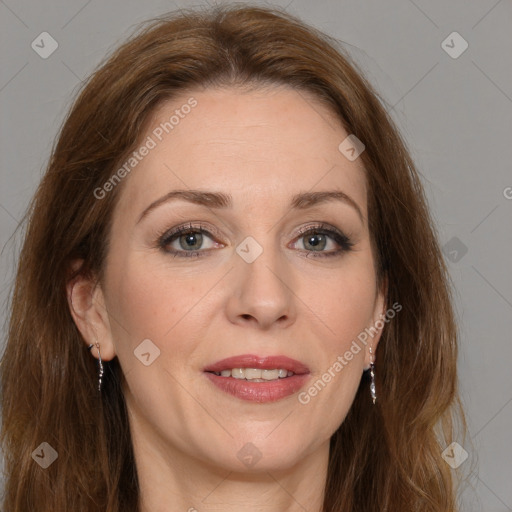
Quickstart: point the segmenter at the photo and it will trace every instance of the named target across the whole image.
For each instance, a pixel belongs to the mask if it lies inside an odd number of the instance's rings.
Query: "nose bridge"
[[[237,246],[235,256],[238,260],[230,313],[233,317],[246,318],[248,314],[259,323],[267,326],[280,319],[291,319],[293,314],[293,295],[289,282],[292,278],[279,242],[276,238],[274,230],[261,230],[257,234],[246,236]]]

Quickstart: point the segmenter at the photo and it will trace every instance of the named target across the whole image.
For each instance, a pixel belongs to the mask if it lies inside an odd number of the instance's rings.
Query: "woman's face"
[[[378,334],[365,345],[356,337],[379,318],[385,307],[376,279],[367,221],[367,194],[361,158],[350,161],[338,148],[348,135],[328,110],[309,96],[282,86],[248,92],[237,89],[206,89],[163,104],[154,114],[150,127],[140,143],[149,149],[139,151],[123,180],[121,194],[114,213],[105,277],[95,299],[104,322],[97,332],[104,360],[118,356],[126,380],[125,393],[135,445],[157,453],[183,457],[232,470],[288,468],[324,447],[344,419],[352,403],[364,369],[369,363],[368,346],[377,347]],[[324,192],[340,194],[322,199]]]

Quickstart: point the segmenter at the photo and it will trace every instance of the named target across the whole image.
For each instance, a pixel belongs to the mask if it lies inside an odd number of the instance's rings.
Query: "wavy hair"
[[[195,87],[280,84],[313,95],[336,115],[348,133],[355,134],[367,147],[361,155],[367,184],[370,235],[377,262],[379,283],[388,278],[387,304],[399,303],[403,310],[384,327],[376,356],[378,400],[374,407],[369,399],[368,380],[363,378],[348,415],[331,439],[323,512],[453,512],[456,508],[456,485],[450,469],[440,454],[455,438],[457,424],[466,427],[457,389],[456,361],[458,340],[449,278],[420,179],[405,144],[387,112],[384,103],[337,41],[280,9],[233,5],[203,9],[182,10],[147,21],[124,43],[103,60],[78,93],[55,142],[46,171],[26,214],[26,229],[12,294],[7,341],[1,364],[2,445],[5,463],[4,512],[94,511],[135,512],[140,508],[138,482],[122,385],[124,377],[116,357],[106,365],[102,395],[98,398],[96,360],[90,356],[70,313],[65,285],[79,273],[101,279],[108,247],[113,212],[123,184],[99,201],[94,195],[143,138],[148,119],[161,103]],[[32,458],[32,452],[45,440],[60,454],[56,462],[44,471]],[[83,259],[83,264],[73,273],[70,262]]]

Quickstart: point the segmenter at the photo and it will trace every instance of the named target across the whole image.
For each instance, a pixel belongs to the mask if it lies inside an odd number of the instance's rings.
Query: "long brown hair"
[[[27,213],[28,223],[13,290],[8,339],[1,366],[2,434],[6,476],[3,512],[94,511],[130,512],[139,510],[138,482],[122,388],[123,376],[116,358],[108,363],[101,398],[97,392],[97,361],[89,354],[71,316],[66,294],[72,260],[84,260],[77,272],[101,279],[108,247],[111,217],[123,183],[99,201],[93,191],[102,186],[140,141],[150,114],[164,101],[197,86],[284,84],[313,95],[336,114],[348,133],[355,134],[367,146],[361,156],[366,172],[370,232],[378,267],[378,280],[388,277],[387,304],[399,303],[403,310],[385,326],[376,356],[378,402],[371,405],[367,379],[363,379],[347,418],[332,437],[324,504],[324,512],[426,511],[451,512],[457,508],[451,470],[440,454],[454,439],[455,418],[465,425],[458,396],[456,375],[457,337],[449,279],[418,173],[381,100],[337,41],[277,9],[236,6],[199,10],[184,10],[150,21],[100,65],[81,90],[62,127],[44,176]],[[58,460],[45,470],[33,461],[32,452],[45,441],[58,452]]]

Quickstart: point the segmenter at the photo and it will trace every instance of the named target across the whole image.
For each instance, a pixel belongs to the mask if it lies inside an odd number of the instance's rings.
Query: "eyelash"
[[[169,231],[165,231],[159,235],[157,244],[160,249],[167,253],[171,253],[176,257],[204,257],[209,250],[190,251],[178,250],[170,250],[166,247],[178,237],[185,234],[205,234],[211,238],[214,236],[202,224],[194,225],[191,223],[186,225],[180,226]],[[354,243],[344,234],[332,228],[325,224],[320,224],[312,226],[308,226],[300,229],[297,240],[311,234],[318,234],[327,235],[339,245],[341,249],[329,252],[321,252],[302,250],[308,253],[307,258],[311,254],[314,258],[335,257],[352,250]]]

